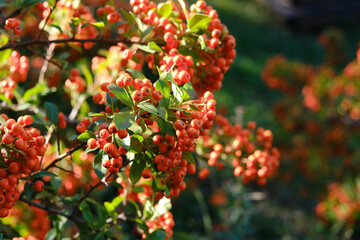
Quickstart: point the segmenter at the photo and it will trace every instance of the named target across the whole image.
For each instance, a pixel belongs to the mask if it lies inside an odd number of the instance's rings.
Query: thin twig
[[[101,185],[104,184],[105,184],[106,180],[112,176],[114,175],[111,175],[113,174],[109,175],[90,188],[88,192],[76,203],[71,214],[69,215],[72,216],[75,214],[75,213],[77,209],[84,200],[88,197],[89,197],[92,192]]]
[[[45,60],[47,58],[44,56],[40,53],[39,53],[30,47],[27,47],[27,49],[36,55],[39,56]],[[62,69],[62,65],[59,63],[51,59],[47,60],[50,61],[48,62],[56,66],[61,69]]]
[[[56,4],[58,0],[55,0],[55,3],[53,8],[51,8],[50,12],[46,19],[45,20],[45,21],[38,35],[37,39],[40,39],[42,32],[43,34],[44,29],[47,24],[47,23],[49,20],[53,11],[54,11],[57,5],[58,4]]]
[[[47,51],[45,60],[40,72],[39,79],[38,83],[39,82],[44,82],[45,76],[45,74],[47,70],[49,62],[52,57],[53,52],[55,48],[55,44],[50,44],[50,45]]]
[[[54,125],[51,125],[45,139],[45,151],[47,150],[52,134],[54,130]],[[40,166],[42,165],[43,159],[45,155],[45,153],[41,158],[40,162]]]
[[[69,119],[70,121],[74,121],[79,111],[82,104],[85,100],[86,99],[86,95],[81,95],[77,100],[76,104],[75,105],[72,109],[71,113],[69,115]]]
[[[45,171],[55,166],[57,162],[61,161],[63,159],[68,156],[71,156],[71,154],[78,150],[82,148],[86,145],[86,143],[82,143],[72,149],[65,153],[60,155],[55,159],[44,169]]]
[[[23,197],[23,195],[21,195],[19,199],[21,201],[26,203],[30,205],[44,210],[50,213],[60,215],[65,217],[71,219],[71,216],[61,211],[50,207],[42,204],[40,203],[34,202],[28,199]]]
[[[13,43],[9,42],[4,46],[0,48],[0,51],[8,49],[15,49],[28,46],[37,44],[44,45],[49,45],[53,43],[57,44],[64,43],[79,42],[77,43],[96,42],[101,42],[105,43],[114,44],[121,42],[129,44],[134,43],[134,42],[128,40],[122,39],[111,39],[97,38],[81,39],[71,38],[68,38],[64,39],[57,39],[53,40],[41,39],[35,39],[23,42]],[[139,43],[137,44],[142,44],[140,43]]]
[[[68,173],[75,174],[73,171],[69,170],[66,169],[57,165],[52,166],[55,168],[61,169],[60,170]]]

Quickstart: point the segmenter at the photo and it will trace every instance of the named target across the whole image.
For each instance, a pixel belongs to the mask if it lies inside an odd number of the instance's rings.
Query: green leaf
[[[185,15],[187,22],[188,20],[188,14],[185,2],[184,0],[178,0],[179,4],[180,4]]]
[[[147,234],[149,230],[149,228],[146,224],[145,221],[144,221],[140,219],[136,219],[136,222],[139,227]]]
[[[158,90],[163,94],[163,98],[159,101],[160,106],[165,107],[167,109],[169,106],[170,99],[171,95],[169,86],[164,80],[160,79],[155,83],[155,87],[157,91]]]
[[[131,16],[132,14],[134,18],[138,28],[142,34],[146,29],[146,26],[139,17],[135,14],[131,12],[130,11]]]
[[[12,51],[12,49],[5,49],[7,50],[0,51],[0,64],[1,64],[8,60],[11,55]],[[1,47],[7,44],[9,39],[8,38],[7,34],[1,34],[0,37],[0,47]]]
[[[101,240],[106,239],[105,236],[105,232],[101,232],[99,233],[95,236],[95,240]]]
[[[132,183],[133,184],[135,185],[140,179],[141,178],[141,174],[143,170],[145,167],[146,163],[143,159],[139,159],[138,155],[137,155],[134,160],[130,168],[130,172],[129,176]]]
[[[34,190],[33,186],[28,183],[30,182],[26,182],[24,186],[24,195],[25,195],[27,199],[31,199],[34,192]]]
[[[71,24],[76,28],[80,23],[80,19],[78,17],[74,17],[72,18],[71,19]]]
[[[143,75],[143,74],[138,71],[137,70],[128,68],[128,69],[125,70],[134,78],[143,79],[147,78]]]
[[[88,61],[84,58],[83,58],[78,62],[77,66],[84,76],[86,81],[87,86],[91,86],[93,83],[93,76],[89,68]]]
[[[212,18],[209,16],[204,14],[196,13],[195,13],[189,20],[187,24],[188,29],[193,32],[198,32],[199,30],[206,29]]]
[[[177,84],[172,83],[172,89],[175,99],[179,102],[177,103],[181,103],[183,98],[183,93],[181,89],[177,86]]]
[[[123,189],[123,186],[120,184],[114,181],[111,181],[110,184],[117,188]]]
[[[147,236],[145,239],[146,240],[165,240],[165,238],[166,234],[164,230],[157,230],[152,233],[148,235]]]
[[[162,215],[167,212],[171,210],[172,206],[171,201],[169,198],[164,197],[157,203],[159,204],[157,204],[155,209],[156,209],[157,214]]]
[[[137,106],[142,109],[145,110],[145,111],[155,115],[158,115],[158,111],[154,105],[148,102],[144,101],[139,103],[138,102]]]
[[[145,52],[153,54],[157,51],[154,50],[149,48],[148,46],[144,45],[138,45],[138,48],[144,51]]]
[[[159,46],[153,41],[149,42],[148,45],[149,49],[154,50],[157,52],[163,52],[163,49]]]
[[[91,132],[85,131],[85,132],[81,134],[78,136],[78,140],[82,141],[83,142],[87,142],[87,140],[91,138],[95,138],[95,134]]]
[[[149,219],[153,216],[155,212],[155,208],[154,207],[149,200],[146,200],[144,207],[143,213],[143,217],[144,215],[145,219]]]
[[[192,84],[189,82],[182,86],[183,97],[182,102],[183,102],[190,99],[195,99],[196,93],[193,88]]]
[[[50,229],[47,233],[45,237],[45,240],[53,240],[55,239],[57,234],[56,229],[57,228],[54,228]]]
[[[164,133],[169,135],[172,136],[176,137],[176,132],[174,128],[170,123],[166,121],[161,118],[158,118],[157,121],[158,125],[160,128]]]
[[[5,97],[5,95],[4,94],[0,94],[0,100],[3,101],[7,102],[8,104],[12,104],[12,102],[9,98]]]
[[[46,114],[46,115],[50,122],[57,126],[58,124],[58,109],[56,105],[52,103],[48,102],[45,102],[44,107]]]
[[[4,118],[0,115],[0,123],[4,128],[5,132],[8,132],[9,130],[6,126],[6,122]]]
[[[87,147],[85,151],[85,153],[90,153],[88,152],[96,151],[98,148],[91,149]]]
[[[106,220],[108,216],[106,211],[102,204],[101,206],[100,203],[95,200],[94,199],[92,203],[96,205],[96,209],[97,217],[96,226],[98,229],[103,227],[106,223]],[[90,199],[92,198],[87,198]]]
[[[140,38],[143,39],[149,34],[151,33],[151,32],[155,27],[155,25],[151,26],[145,29],[146,30],[142,32],[144,33],[142,33]]]
[[[104,29],[105,27],[105,26],[104,22],[94,22],[96,23],[92,23],[90,24],[98,29]]]
[[[104,202],[104,206],[106,210],[112,219],[115,221],[117,216],[116,209],[116,208],[112,203],[108,202]]]
[[[130,107],[132,106],[132,101],[129,96],[123,88],[118,86],[114,84],[110,84],[109,86],[108,84],[108,88],[121,102]],[[110,102],[109,104],[111,104]]]
[[[139,139],[132,137],[131,136],[130,143],[130,151],[136,153],[141,153],[143,149],[143,147]]]
[[[93,224],[94,226],[94,218],[89,206],[86,201],[84,201],[80,204],[79,208],[81,212],[82,210],[82,214],[87,223],[92,226]]]
[[[116,133],[115,138],[115,139],[118,144],[119,145],[126,149],[127,150],[131,149],[130,148],[130,142],[125,141],[125,139],[120,139]]]
[[[135,18],[125,10],[124,9],[120,9],[122,15],[129,24],[130,26],[135,20]]]
[[[131,137],[131,138],[138,139],[141,143],[145,141],[144,140],[145,138],[140,134],[133,134]]]
[[[165,3],[160,6],[160,7],[157,11],[161,18],[162,17],[169,17],[171,15],[173,8],[171,3]]]
[[[103,168],[103,164],[107,159],[108,161],[108,155],[103,153],[105,152],[102,150],[100,150],[96,155],[93,163],[93,167],[96,174],[101,181],[107,173],[107,170],[104,166]]]
[[[56,176],[55,176],[51,178],[50,183],[53,188],[57,191],[58,191],[62,183],[62,179],[60,177]]]
[[[70,55],[68,52],[63,52],[58,56],[55,58],[60,61],[60,60],[64,60],[68,58]]]
[[[193,156],[190,152],[183,152],[183,155],[182,155],[184,159],[186,159],[189,163],[194,164],[196,164],[195,160]]]
[[[159,107],[159,110],[158,111],[160,116],[166,121],[167,121],[168,117],[168,115],[167,110],[163,107]]]
[[[119,112],[114,114],[114,120],[116,128],[120,130],[122,129],[126,129],[130,127],[135,121],[135,115],[128,112]]]
[[[50,176],[53,177],[57,176],[56,174],[46,171],[41,171],[37,173],[33,175],[32,174],[32,178],[38,178],[46,176]]]
[[[59,33],[63,33],[63,32],[60,26],[53,24],[50,25],[50,26],[55,28],[61,32]]]
[[[125,196],[119,196],[115,198],[114,198],[111,203],[112,203],[112,204],[115,208],[119,206],[123,201],[125,198]]]
[[[201,34],[198,39],[202,50],[204,50],[206,47],[206,43],[204,38]]]

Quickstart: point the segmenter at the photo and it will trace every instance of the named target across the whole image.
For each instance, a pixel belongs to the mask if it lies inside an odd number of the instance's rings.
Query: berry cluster
[[[45,151],[45,139],[37,128],[27,127],[33,123],[33,118],[28,115],[22,116],[16,121],[10,118],[7,115],[3,114],[1,116],[5,123],[0,123],[0,133],[1,137],[0,148],[0,159],[1,163],[0,174],[0,217],[6,217],[13,206],[15,201],[19,198],[20,194],[17,185],[20,179],[28,176],[34,171],[40,170],[40,162],[38,157],[43,155]],[[37,191],[42,191],[44,184],[41,180],[34,183],[34,189]]]
[[[5,22],[5,29],[10,32],[11,31],[14,35],[14,37],[19,36],[22,30],[20,26],[21,25],[21,21],[19,19],[15,18],[8,18]]]
[[[355,196],[359,194],[357,186],[345,185],[341,185],[338,183],[333,183],[328,186],[328,193],[325,199],[321,202],[317,204],[316,209],[316,213],[318,217],[327,222],[335,222],[340,221],[345,222],[350,225],[354,225],[358,214],[360,210],[360,205],[358,201]]]
[[[216,11],[212,7],[207,5],[205,1],[201,0],[190,6],[190,15],[198,13],[202,13],[212,17],[208,27],[202,36],[206,46],[211,49],[207,52],[201,51],[200,54],[201,58],[197,66],[199,72],[198,76],[201,76],[193,82],[194,89],[202,93],[206,91],[212,91],[220,89],[223,76],[229,69],[236,55],[235,44],[235,39],[233,36],[229,35],[226,26],[222,24]]]
[[[71,74],[69,78],[65,81],[65,88],[68,89],[70,90],[68,91],[74,91],[74,90],[79,93],[81,93],[85,91],[86,89],[86,84],[84,79],[79,75],[79,71],[75,68],[73,68],[70,73]]]
[[[160,71],[165,72],[171,72],[173,78],[178,85],[182,85],[187,83],[188,82],[192,79],[193,79],[195,72],[194,67],[193,69],[194,64],[193,60],[191,56],[185,56],[181,54],[179,54],[178,50],[174,48],[169,51],[169,55],[163,57],[162,61],[160,61]],[[148,59],[155,57],[152,55],[147,55],[146,57],[148,61],[150,69],[151,68],[153,67],[153,63],[152,59]]]
[[[172,213],[171,212],[167,212],[156,218],[154,219],[146,222],[146,224],[149,228],[149,232],[150,234],[158,229],[164,229],[166,233],[165,240],[170,239],[173,235],[173,231],[172,229],[174,228],[175,224]],[[144,234],[143,233],[142,238],[146,238],[146,234]]]
[[[5,65],[1,66],[0,65],[0,70],[5,70],[10,72],[5,76],[9,76],[3,80],[0,81],[0,93],[4,94],[6,98],[12,99],[14,96],[12,91],[16,87],[18,82],[24,82],[27,78],[28,71],[30,67],[29,63],[29,59],[25,56],[21,56],[19,52],[15,51],[14,50],[11,54],[10,58],[6,61],[5,60]]]
[[[190,17],[196,14],[203,14],[208,15],[211,19],[207,27],[199,34],[197,42],[192,40],[190,35],[186,31],[186,27],[184,22],[185,16],[184,12],[178,8],[171,0],[166,3],[172,5],[172,10],[177,17],[162,17],[157,15],[153,2],[145,1],[132,1],[133,11],[142,19],[144,23],[155,26],[154,30],[155,36],[162,36],[165,44],[162,48],[164,52],[159,53],[159,63],[161,71],[170,71],[179,85],[191,81],[195,90],[202,94],[207,91],[219,90],[222,84],[223,76],[228,70],[236,55],[235,44],[235,40],[233,36],[229,35],[225,25],[221,24],[216,11],[212,7],[207,5],[204,0],[200,0],[190,8]],[[187,47],[192,49],[192,53],[196,55],[199,60],[195,66],[192,57],[185,51],[180,54],[177,49],[182,47],[182,40],[193,46]],[[156,64],[156,58],[154,54],[150,54],[146,56],[149,68],[153,69]],[[160,3],[157,8],[161,8],[164,3]],[[198,73],[194,74],[195,70]]]
[[[49,35],[48,38],[49,40],[58,39],[64,39],[73,37],[80,39],[89,39],[94,38],[99,34],[95,27],[90,24],[96,22],[89,8],[84,6],[81,6],[75,9],[72,1],[58,1],[56,4],[56,11],[53,12],[48,20],[47,24],[60,25],[62,26],[61,31],[52,29],[48,31]],[[42,14],[43,19],[47,19],[51,11],[48,2],[37,4],[37,8]],[[96,43],[92,42],[84,42],[83,45],[85,49],[89,49]],[[76,42],[70,43],[74,45],[82,46],[82,43]]]
[[[275,174],[279,164],[280,153],[277,149],[272,147],[273,136],[270,130],[266,130],[260,127],[256,129],[256,122],[249,122],[246,129],[239,124],[231,125],[229,121],[225,117],[218,115],[215,120],[217,125],[214,127],[215,134],[211,134],[203,137],[204,141],[205,152],[207,153],[204,157],[208,158],[207,164],[210,166],[215,166],[220,170],[224,168],[226,162],[231,162],[234,168],[234,175],[238,177],[242,176],[242,179],[244,183],[257,179],[257,183],[260,185],[264,185],[267,179],[271,177]],[[206,167],[198,173],[200,178],[205,178],[210,174]]]

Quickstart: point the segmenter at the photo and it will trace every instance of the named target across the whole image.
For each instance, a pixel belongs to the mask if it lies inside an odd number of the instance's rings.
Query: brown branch
[[[0,48],[0,51],[8,49],[15,49],[28,46],[37,44],[44,45],[49,45],[53,43],[57,44],[64,43],[79,42],[77,43],[96,42],[101,42],[105,43],[114,44],[121,42],[129,44],[134,43],[134,42],[128,40],[120,39],[113,39],[97,38],[81,39],[71,38],[68,38],[64,39],[57,39],[53,40],[41,39],[35,39],[23,42],[13,43],[8,43],[4,46]]]
[[[44,56],[40,53],[29,47],[27,47],[27,49],[36,55],[39,56],[45,60],[47,58]],[[59,63],[51,59],[49,59],[48,62],[58,67],[58,68],[62,69],[62,65]]]
[[[60,161],[68,156],[69,156],[76,151],[82,148],[86,145],[86,143],[82,143],[72,149],[65,153],[60,155],[47,166],[44,170],[45,171],[51,168],[56,166],[56,163]]]
[[[54,125],[50,125],[52,126],[50,127],[45,139],[45,151],[46,151],[49,145],[50,140],[53,132],[54,130]],[[46,154],[43,154],[40,160],[40,166],[42,165],[43,159],[45,155]]]
[[[53,53],[55,49],[55,44],[51,44],[48,49],[46,55],[45,60],[42,67],[40,71],[39,78],[38,82],[44,82],[45,78],[45,74],[48,68],[49,61],[52,57]]]
[[[57,168],[62,171],[72,174],[75,174],[73,171],[69,170],[66,169],[57,165],[52,166],[55,168]]]
[[[33,206],[41,209],[50,213],[60,215],[65,217],[71,219],[71,216],[59,210],[52,208],[49,206],[44,205],[40,203],[34,202],[28,199],[23,197],[23,195],[21,195],[19,199],[19,200],[28,204],[31,206]]]

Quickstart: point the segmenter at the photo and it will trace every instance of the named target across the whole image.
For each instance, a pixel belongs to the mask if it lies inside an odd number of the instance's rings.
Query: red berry
[[[152,171],[149,169],[144,169],[142,172],[142,177],[145,178],[151,178],[152,176]]]
[[[34,189],[39,192],[43,190],[44,188],[44,183],[41,181],[36,181],[34,184]]]

